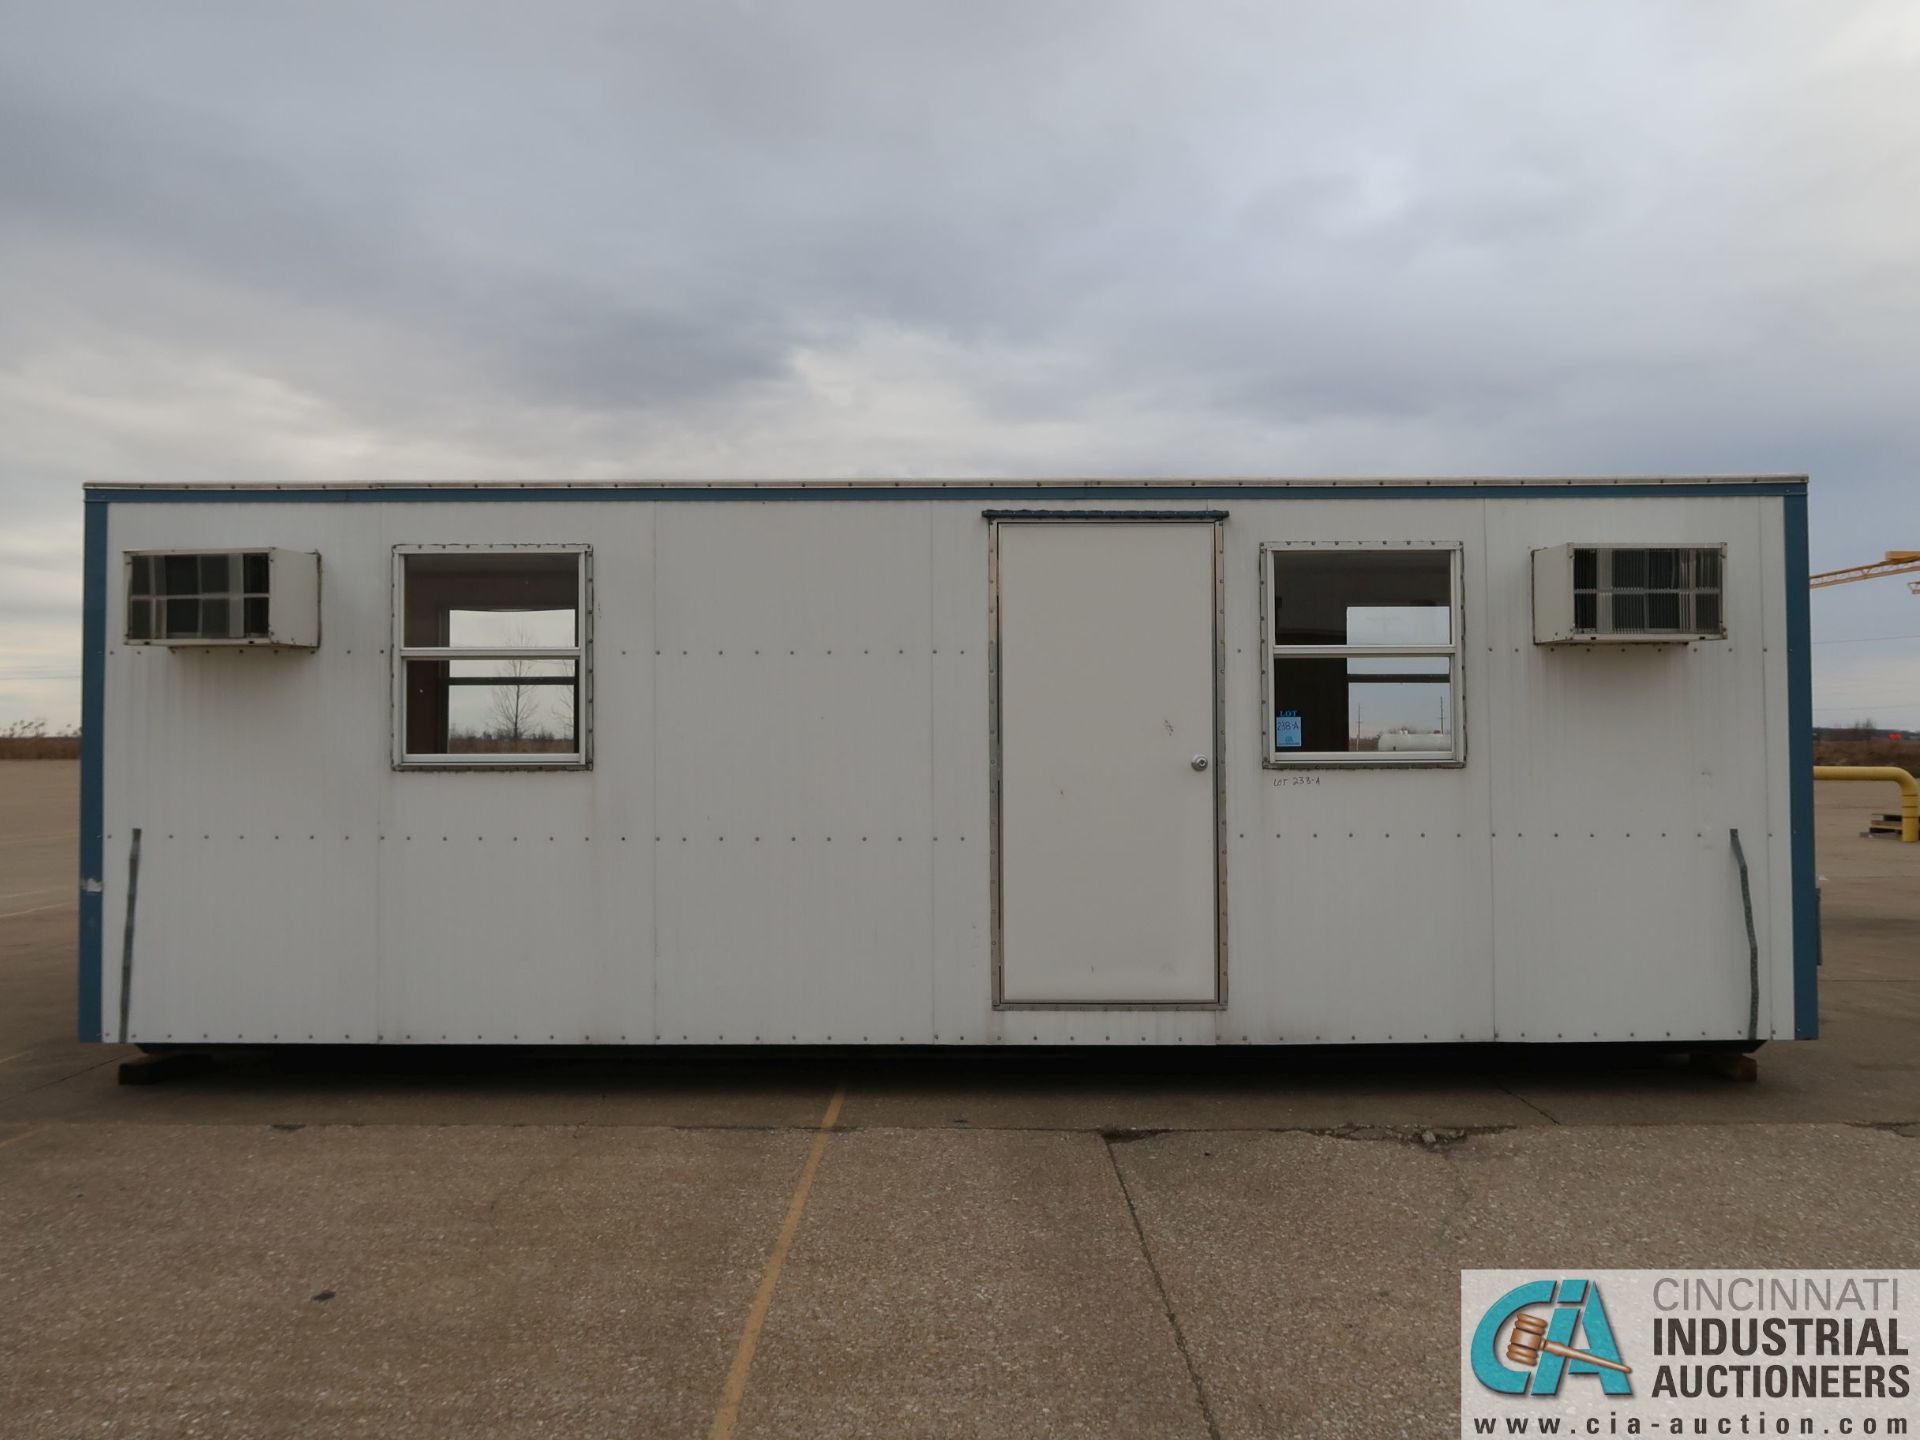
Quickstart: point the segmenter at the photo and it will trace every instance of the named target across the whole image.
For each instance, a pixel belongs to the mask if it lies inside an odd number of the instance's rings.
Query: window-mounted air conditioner
[[[215,551],[129,551],[125,557],[125,642],[185,648],[220,648],[242,646],[312,649],[319,645],[319,554],[271,548]]]
[[[1726,547],[1722,545],[1621,545],[1567,544],[1532,551],[1534,635],[1536,644],[1682,643],[1726,638],[1724,584]]]

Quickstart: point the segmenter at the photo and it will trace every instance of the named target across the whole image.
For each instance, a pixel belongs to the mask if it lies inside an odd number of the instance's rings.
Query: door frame
[[[1222,1010],[1227,1006],[1227,856],[1225,698],[1226,662],[1224,524],[1229,512],[1218,509],[1166,510],[1047,510],[989,509],[982,512],[988,523],[988,644],[992,1007],[995,1011]],[[999,538],[1001,526],[1038,524],[1203,524],[1211,527],[1213,598],[1213,784],[1215,817],[1214,998],[1200,1001],[1009,1001],[1004,998],[1002,887],[1002,723],[1000,657]]]

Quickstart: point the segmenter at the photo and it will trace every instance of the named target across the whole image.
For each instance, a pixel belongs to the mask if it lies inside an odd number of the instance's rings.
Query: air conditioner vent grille
[[[1718,545],[1571,545],[1535,552],[1535,639],[1541,643],[1623,640],[1676,641],[1725,637],[1724,587],[1725,547]]]
[[[1574,551],[1574,630],[1602,634],[1693,634],[1717,632],[1720,628],[1721,552],[1717,547],[1576,547]]]

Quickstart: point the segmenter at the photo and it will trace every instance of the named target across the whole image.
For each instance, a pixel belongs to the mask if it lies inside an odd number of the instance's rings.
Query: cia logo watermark
[[[1566,1374],[1595,1375],[1606,1395],[1631,1396],[1631,1368],[1623,1360],[1597,1284],[1581,1277],[1557,1280],[1535,1279],[1514,1287],[1485,1309],[1473,1333],[1470,1352],[1473,1373],[1481,1385],[1496,1393],[1556,1397]]]
[[[1920,1271],[1696,1271],[1571,1269],[1561,1272],[1462,1271],[1461,1280],[1460,1389],[1462,1435],[1794,1435],[1875,1436],[1920,1434],[1920,1403],[1909,1344],[1920,1332]]]

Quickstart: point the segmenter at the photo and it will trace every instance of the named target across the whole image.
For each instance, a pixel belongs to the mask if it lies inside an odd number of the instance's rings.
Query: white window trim
[[[591,659],[593,629],[591,545],[570,543],[480,544],[402,544],[393,547],[391,577],[392,671],[390,697],[390,724],[393,768],[409,770],[578,770],[591,768],[593,683]],[[574,659],[578,689],[574,752],[546,754],[416,754],[405,751],[406,661],[417,659],[433,660]],[[452,552],[484,554],[571,554],[577,556],[577,607],[576,644],[569,647],[410,647],[405,644],[405,557]]]
[[[1261,684],[1260,694],[1263,767],[1270,769],[1319,768],[1459,768],[1466,763],[1466,705],[1463,674],[1464,641],[1463,546],[1459,541],[1290,541],[1262,543],[1259,558]],[[1439,645],[1280,645],[1273,642],[1274,555],[1294,551],[1404,552],[1414,550],[1443,551],[1451,554],[1451,643]],[[1425,658],[1438,656],[1450,659],[1448,676],[1453,702],[1452,749],[1448,752],[1375,752],[1280,750],[1274,743],[1276,658]]]

